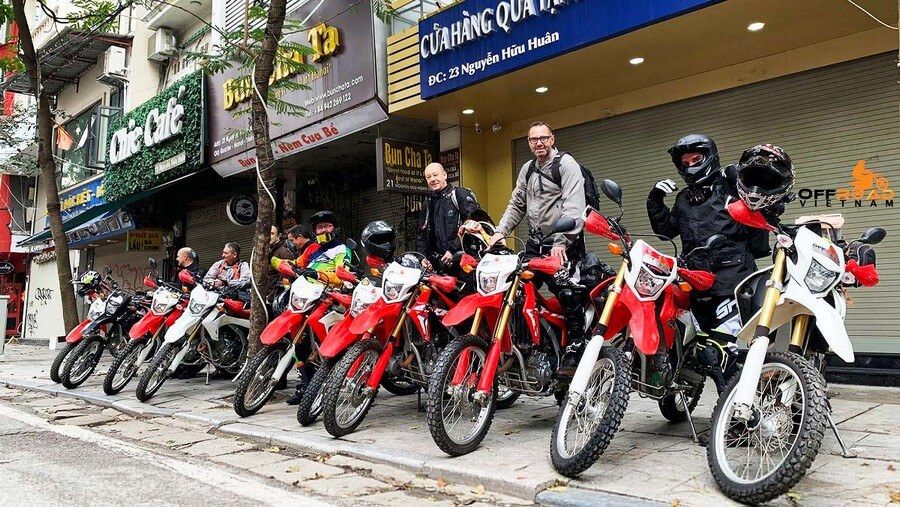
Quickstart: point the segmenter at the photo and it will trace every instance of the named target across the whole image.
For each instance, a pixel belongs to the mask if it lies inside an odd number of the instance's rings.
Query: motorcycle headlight
[[[120,296],[112,296],[108,298],[106,303],[105,310],[107,314],[114,314],[123,302],[123,298]]]
[[[386,300],[393,300],[397,299],[403,287],[403,284],[388,281],[384,281],[383,288],[383,293]]]
[[[351,316],[356,317],[368,308],[372,303],[368,301],[363,300],[360,298],[354,298],[351,303],[349,311]]]
[[[188,306],[188,309],[190,313],[195,315],[199,314],[203,312],[207,305],[203,302],[197,301],[191,301]]]
[[[309,300],[309,298],[304,298],[292,293],[290,299],[290,303],[293,309],[297,311],[303,311]]]
[[[840,274],[827,268],[814,259],[812,259],[811,264],[805,276],[804,282],[809,289],[814,293],[821,293],[831,286]]]
[[[649,271],[642,267],[638,273],[635,283],[635,288],[641,297],[655,297],[665,285],[665,280],[653,276]]]
[[[87,318],[90,320],[95,320],[103,314],[105,306],[101,304],[92,304],[89,308],[89,310]]]
[[[499,274],[498,272],[482,272],[478,274],[478,286],[481,291],[485,293],[490,293],[496,290],[498,282]]]

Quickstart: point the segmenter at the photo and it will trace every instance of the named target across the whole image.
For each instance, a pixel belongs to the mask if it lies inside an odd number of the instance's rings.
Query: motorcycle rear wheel
[[[325,428],[332,436],[339,437],[354,432],[364,419],[373,403],[378,391],[377,386],[374,392],[367,392],[367,383],[372,373],[382,347],[376,340],[366,339],[358,342],[352,346],[335,366],[325,382],[322,415]]]
[[[61,383],[60,372],[63,363],[68,354],[74,349],[77,344],[64,343],[52,362],[50,370],[50,376],[51,380],[57,383]]]
[[[162,346],[154,357],[149,366],[142,374],[136,389],[136,396],[139,401],[145,402],[151,398],[162,386],[169,376],[169,368],[182,345],[178,343],[167,343]]]
[[[711,418],[710,437],[707,449],[708,464],[719,489],[728,497],[739,502],[751,504],[765,503],[787,492],[802,479],[817,455],[826,429],[828,409],[823,380],[812,364],[797,354],[781,351],[767,353],[757,386],[753,404],[755,416],[749,424],[733,416],[735,390],[741,375],[734,375],[719,400]]]
[[[470,333],[453,339],[441,353],[429,381],[426,412],[430,432],[437,446],[450,456],[458,456],[470,453],[478,447],[490,429],[496,407],[497,389],[495,385],[485,400],[480,402],[475,400],[478,379],[485,365],[489,345],[482,339]],[[462,356],[468,359],[468,368],[463,380],[458,386],[450,385]],[[456,431],[458,426],[466,421],[470,421],[461,432]]]
[[[301,426],[308,426],[314,423],[322,412],[324,392],[323,386],[333,368],[334,362],[330,360],[323,359],[305,389],[297,410],[297,419]]]
[[[283,350],[278,347],[265,347],[258,351],[249,364],[246,371],[242,374],[235,391],[233,406],[236,413],[242,417],[247,417],[252,415],[262,408],[271,397],[275,390],[278,381],[272,381],[272,376],[277,369]]]
[[[103,339],[98,336],[91,336],[83,339],[79,343],[65,359],[60,375],[61,383],[68,389],[76,388],[84,383],[90,376],[96,368],[103,353],[104,347]]]
[[[561,474],[570,477],[575,477],[593,465],[608,447],[618,428],[626,410],[629,399],[631,378],[631,363],[622,351],[613,347],[603,347],[593,369],[587,386],[577,405],[570,403],[568,394],[560,407],[551,436],[551,460],[554,467]]]
[[[693,389],[691,393],[686,393],[687,405],[688,412],[685,412],[683,404],[679,395],[671,392],[667,394],[662,398],[658,400],[658,405],[661,413],[665,419],[672,423],[681,423],[687,420],[687,413],[692,413],[698,403],[704,388],[704,383],[700,383]]]

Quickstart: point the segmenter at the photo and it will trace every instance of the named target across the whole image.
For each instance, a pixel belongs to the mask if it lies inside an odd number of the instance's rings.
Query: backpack
[[[580,164],[579,165],[584,181],[584,192],[586,205],[598,210],[600,205],[599,194],[594,177],[591,171]],[[547,178],[561,188],[562,179],[560,172],[560,159],[569,152],[559,152],[551,163],[550,168],[551,173],[549,177],[545,174],[536,168],[536,159],[532,160],[527,170],[526,177],[526,183],[534,172],[538,173],[542,177]]]

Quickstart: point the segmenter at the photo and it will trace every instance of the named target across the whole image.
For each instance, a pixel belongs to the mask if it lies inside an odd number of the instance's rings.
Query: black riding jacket
[[[475,195],[472,191],[464,187],[456,187],[448,185],[443,190],[429,193],[425,198],[419,221],[419,234],[416,246],[417,251],[426,255],[433,262],[447,252],[456,253],[462,249],[458,235],[458,229],[462,222],[474,211],[479,208]],[[453,192],[456,193],[458,208],[453,201]]]
[[[686,264],[689,269],[703,269],[716,274],[716,280],[711,289],[697,296],[723,296],[732,295],[737,284],[756,269],[755,259],[770,255],[768,232],[747,227],[734,221],[728,213],[726,207],[729,197],[737,198],[734,166],[727,166],[711,185],[701,188],[688,187],[678,192],[671,210],[664,204],[665,193],[657,189],[651,191],[647,200],[647,209],[652,228],[655,233],[671,238],[681,235],[683,252],[689,252],[693,249],[704,244],[708,238],[716,234],[724,234],[727,242],[721,247],[712,251],[688,257]]]

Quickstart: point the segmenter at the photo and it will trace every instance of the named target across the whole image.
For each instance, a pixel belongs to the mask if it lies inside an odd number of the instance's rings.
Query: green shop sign
[[[107,168],[104,179],[105,198],[109,201],[115,201],[197,170],[204,165],[205,117],[203,73],[198,71],[179,80],[160,94],[110,124],[108,145]]]

